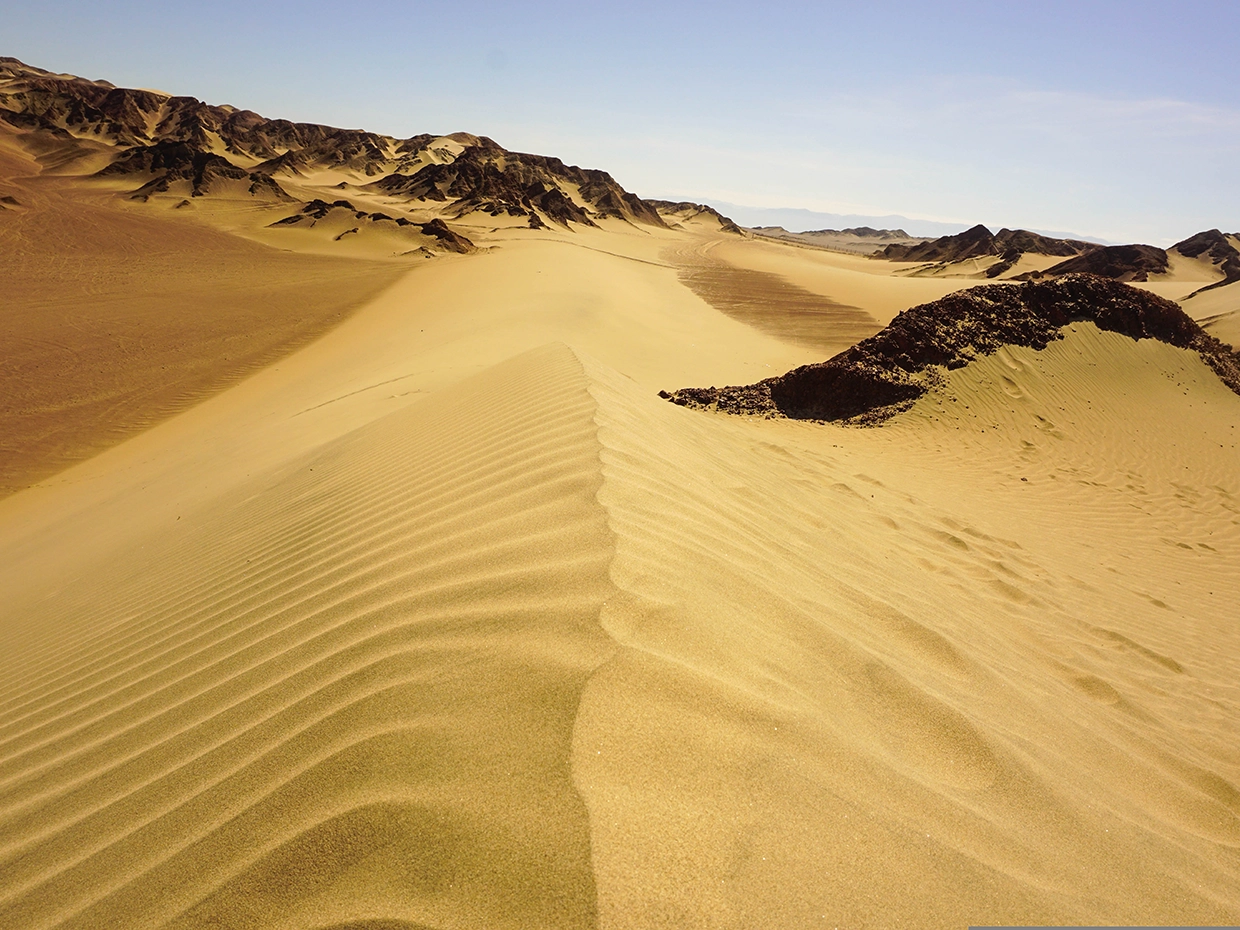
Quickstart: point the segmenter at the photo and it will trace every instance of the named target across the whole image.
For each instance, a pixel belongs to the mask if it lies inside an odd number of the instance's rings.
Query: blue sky
[[[609,171],[638,194],[851,214],[898,214],[930,220],[1066,230],[1116,241],[1171,242],[1204,228],[1240,229],[1240,72],[1240,2],[1199,2],[1189,7],[1141,2],[949,3],[509,3],[240,3],[182,4],[41,0],[4,11],[3,53],[46,68],[249,107],[261,113],[404,135],[462,129],[491,136],[503,145]]]

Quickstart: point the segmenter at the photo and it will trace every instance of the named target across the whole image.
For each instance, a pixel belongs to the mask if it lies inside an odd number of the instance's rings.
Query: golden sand
[[[659,388],[750,382],[823,357],[822,349],[716,308],[681,281],[695,254],[778,281],[882,324],[899,310],[957,289],[961,281],[897,276],[884,262],[685,229],[516,230],[476,217],[458,224],[484,251],[411,264],[379,283],[354,258],[312,265],[338,284],[303,329],[282,322],[243,365],[223,347],[229,330],[254,335],[245,312],[199,321],[222,334],[183,350],[204,373],[190,405],[135,401],[127,424],[148,427],[0,502],[0,925],[19,928],[942,927],[1013,923],[1237,923],[1240,918],[1240,469],[1240,403],[1192,353],[1079,325],[1043,352],[1010,348],[950,374],[948,384],[878,430],[729,417],[681,409],[657,398]],[[293,306],[304,259],[219,233],[220,217],[178,228],[255,263],[218,286],[237,295],[264,279]],[[190,275],[166,274],[163,292],[116,272],[146,309],[177,295],[210,304]],[[153,206],[122,215],[162,237],[173,221]],[[28,474],[49,474],[66,460],[26,445]]]

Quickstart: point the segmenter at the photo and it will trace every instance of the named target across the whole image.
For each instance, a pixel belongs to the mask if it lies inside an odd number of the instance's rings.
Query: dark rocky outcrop
[[[441,219],[436,218],[424,223],[415,222],[405,217],[393,217],[380,212],[369,213],[359,210],[350,201],[342,199],[329,203],[320,199],[315,199],[304,205],[300,211],[269,224],[271,228],[308,225],[313,226],[317,221],[333,216],[344,216],[350,221],[361,221],[366,224],[389,223],[397,227],[409,227],[435,239],[440,250],[464,254],[475,251],[476,247],[471,240],[450,229]],[[361,227],[353,227],[335,237],[337,241],[346,235],[360,232]]]
[[[1011,266],[1025,252],[1056,256],[1076,256],[1100,248],[1097,244],[1080,240],[1058,239],[1023,230],[1001,229],[998,234],[992,234],[986,226],[980,224],[961,233],[918,244],[891,244],[875,256],[890,261],[931,263],[960,261],[971,258],[998,255]]]
[[[0,58],[0,121],[20,129],[53,134],[68,144],[88,140],[114,146],[117,155],[103,173],[114,178],[135,175],[141,182],[134,192],[140,199],[168,191],[175,181],[189,181],[193,196],[207,195],[218,180],[250,181],[245,190],[267,197],[284,195],[278,179],[323,169],[346,169],[373,179],[374,192],[443,204],[447,215],[456,217],[472,211],[528,217],[528,227],[541,229],[546,223],[593,225],[602,217],[655,226],[665,225],[654,205],[623,189],[607,172],[565,165],[560,159],[507,151],[489,138],[459,132],[446,137],[421,134],[403,140],[363,131],[265,118],[253,111],[207,104],[192,97],[114,87],[108,83],[49,73],[9,58]]]
[[[198,197],[212,192],[213,185],[223,180],[250,181],[249,193],[285,200],[293,200],[270,175],[246,170],[234,164],[224,157],[209,151],[200,151],[188,142],[167,140],[147,145],[136,145],[127,149],[113,162],[98,172],[98,176],[156,175],[134,191],[134,198],[145,199],[153,194],[167,192],[175,181],[189,181],[192,196]]]
[[[1224,286],[1240,280],[1240,252],[1219,229],[1212,229],[1195,235],[1174,245],[1171,249],[1188,258],[1207,258],[1223,272],[1224,279],[1199,289],[1194,294]]]
[[[596,219],[608,217],[660,226],[665,225],[653,205],[624,190],[605,172],[568,166],[556,158],[507,151],[483,136],[452,161],[418,166],[410,174],[399,170],[367,186],[380,193],[424,201],[450,202],[450,210],[457,215],[480,210],[494,216],[504,215],[528,217],[536,213],[565,227],[572,222],[593,227]],[[575,187],[587,206],[580,206],[565,190]]]
[[[467,253],[475,250],[475,246],[469,239],[454,232],[440,219],[436,218],[420,226],[422,232],[439,240],[440,246],[446,250],[461,253]]]
[[[1240,356],[1206,333],[1174,303],[1140,289],[1093,275],[1074,274],[1048,281],[978,286],[902,312],[883,331],[822,363],[808,365],[753,385],[718,388],[688,388],[660,395],[678,404],[733,413],[864,424],[876,424],[899,412],[940,380],[944,370],[959,368],[1008,344],[1043,349],[1072,321],[1085,321],[1136,339],[1151,338],[1196,351],[1228,387],[1240,395]]]
[[[969,258],[998,254],[994,242],[995,237],[986,226],[980,224],[959,234],[941,237],[932,241],[913,245],[892,244],[878,253],[879,257],[893,261],[924,262],[938,262],[957,261]]]
[[[1042,272],[1033,272],[1023,277],[1030,279],[1080,273],[1090,274],[1122,281],[1147,281],[1149,275],[1166,273],[1168,269],[1167,251],[1154,246],[1136,244],[1099,247],[1091,251],[1057,264]]]

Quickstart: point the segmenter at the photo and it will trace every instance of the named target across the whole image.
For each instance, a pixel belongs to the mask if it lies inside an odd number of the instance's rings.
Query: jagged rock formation
[[[1089,253],[1098,248],[1097,244],[1079,240],[1057,239],[1024,230],[1001,229],[998,234],[992,234],[986,226],[979,224],[961,233],[911,245],[891,244],[875,256],[890,261],[932,263],[947,263],[988,256],[1000,256],[1001,261],[986,271],[993,278],[1012,267],[1025,252],[1056,256],[1077,256]]]
[[[1057,264],[1043,272],[1032,272],[1022,278],[1033,279],[1079,273],[1085,273],[1122,281],[1147,281],[1150,274],[1163,274],[1168,270],[1168,256],[1166,251],[1154,246],[1136,244],[1128,245],[1098,247],[1086,253]]]
[[[326,219],[336,214],[342,214],[349,219],[369,225],[388,223],[397,228],[408,228],[438,240],[442,250],[465,254],[476,250],[476,246],[467,238],[453,231],[439,217],[423,224],[415,222],[405,217],[393,217],[380,212],[369,213],[359,210],[349,201],[343,199],[328,203],[320,199],[316,199],[304,205],[300,211],[269,224],[272,227],[312,227],[320,220]],[[348,234],[357,233],[361,227],[355,227],[340,233],[337,240]]]
[[[1101,329],[1122,333],[1136,339],[1151,338],[1196,351],[1228,387],[1240,395],[1240,356],[1206,333],[1174,303],[1143,290],[1093,275],[1072,274],[1051,281],[978,286],[902,312],[881,332],[822,363],[808,365],[753,385],[718,388],[687,388],[659,395],[683,406],[716,409],[730,413],[842,422],[862,425],[879,423],[905,408],[940,380],[944,370],[959,368],[1008,344],[1043,349],[1072,321],[1091,321]]]
[[[113,149],[111,161],[97,173],[106,178],[134,178],[133,197],[142,200],[158,194],[199,197],[219,192],[293,201],[281,182],[294,183],[310,171],[348,171],[362,190],[408,201],[420,208],[443,204],[442,214],[451,218],[477,211],[525,217],[530,228],[576,223],[590,227],[606,217],[655,226],[665,225],[655,205],[625,190],[606,172],[568,166],[556,158],[509,152],[490,139],[463,133],[441,136],[422,134],[404,140],[368,132],[263,117],[251,111],[203,103],[195,98],[127,88],[44,71],[10,58],[0,58],[0,124],[43,139],[80,147],[83,155]]]
[[[270,174],[246,170],[214,152],[197,150],[187,142],[166,140],[147,145],[136,145],[124,150],[113,162],[97,173],[99,177],[153,175],[152,179],[134,190],[134,199],[148,199],[152,194],[168,192],[176,181],[189,181],[191,196],[197,197],[217,191],[226,181],[240,181],[248,184],[247,191],[253,195],[263,195],[282,200],[293,200]]]
[[[1174,245],[1173,250],[1188,258],[1207,258],[1223,272],[1224,278],[1193,293],[1198,293],[1227,285],[1240,279],[1240,252],[1237,248],[1235,242],[1240,240],[1240,234],[1232,234],[1230,238],[1217,229],[1213,229],[1196,234]]]
[[[731,219],[721,214],[714,208],[706,205],[689,202],[676,202],[661,200],[646,200],[645,202],[657,210],[661,217],[671,220],[675,224],[702,217],[707,217],[712,221],[718,223],[722,231],[739,235],[743,235],[741,228]]]
[[[593,227],[594,219],[609,217],[661,226],[665,225],[653,205],[622,189],[606,172],[567,166],[559,159],[506,151],[488,138],[480,138],[450,162],[411,166],[412,171],[397,171],[366,186],[370,189],[415,200],[449,202],[455,216],[479,210],[492,215],[530,216],[536,211],[562,226],[574,222]],[[565,189],[577,188],[586,205],[578,205]]]

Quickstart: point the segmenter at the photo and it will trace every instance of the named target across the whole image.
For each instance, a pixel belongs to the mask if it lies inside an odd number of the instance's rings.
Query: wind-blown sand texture
[[[879,429],[734,417],[668,405],[656,392],[680,384],[748,384],[824,358],[821,350],[715,308],[681,280],[694,255],[758,273],[864,313],[880,327],[900,309],[938,298],[963,282],[894,276],[888,263],[744,238],[675,205],[676,227],[604,217],[561,226],[475,211],[447,221],[479,249],[402,259],[400,274],[315,338],[112,445],[0,502],[0,926],[27,928],[520,928],[965,927],[971,924],[1232,924],[1240,922],[1240,496],[1240,403],[1194,351],[1073,322],[1043,350],[1008,346],[957,369]],[[240,250],[263,238],[237,203],[202,197],[183,222]],[[114,207],[161,230],[173,203]],[[226,351],[200,350],[208,370],[236,371]],[[360,251],[331,273],[355,289]],[[338,254],[329,236],[288,261]],[[359,213],[393,207],[349,190]],[[192,294],[192,284],[170,274],[169,293]]]

